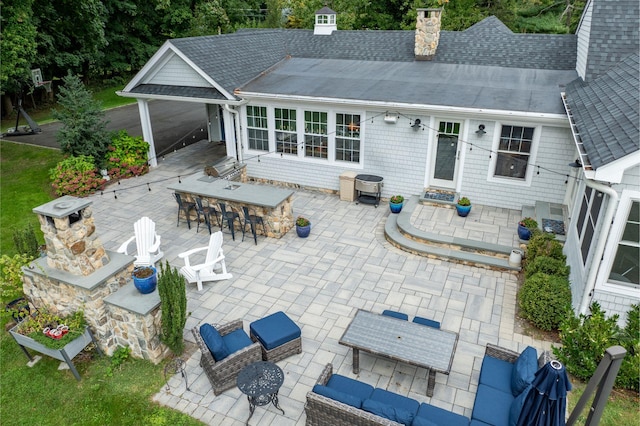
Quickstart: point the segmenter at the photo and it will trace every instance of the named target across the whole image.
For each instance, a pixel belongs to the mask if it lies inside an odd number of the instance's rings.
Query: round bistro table
[[[241,392],[248,397],[250,413],[246,423],[247,426],[257,406],[264,406],[270,403],[284,414],[284,410],[278,405],[278,392],[284,380],[284,375],[282,369],[272,362],[264,361],[260,361],[249,365],[243,368],[237,376],[237,385]]]

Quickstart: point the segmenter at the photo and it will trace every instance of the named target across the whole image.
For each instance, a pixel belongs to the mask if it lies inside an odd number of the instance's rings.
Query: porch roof
[[[242,86],[236,94],[247,98],[253,94],[278,96],[307,97],[427,106],[437,106],[547,114],[565,114],[560,96],[561,87],[576,79],[576,70],[551,70],[442,63],[425,61],[403,62],[392,62],[334,59],[300,58],[290,58],[273,67],[269,72]]]

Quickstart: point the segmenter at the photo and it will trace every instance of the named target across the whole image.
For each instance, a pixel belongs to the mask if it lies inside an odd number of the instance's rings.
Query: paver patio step
[[[488,243],[424,231],[417,228],[410,223],[411,216],[418,202],[418,196],[413,196],[408,199],[399,214],[390,214],[385,224],[385,237],[394,245],[406,251],[425,256],[433,256],[463,263],[467,263],[499,269],[520,270],[520,268],[509,264],[508,258],[514,248],[507,246]]]

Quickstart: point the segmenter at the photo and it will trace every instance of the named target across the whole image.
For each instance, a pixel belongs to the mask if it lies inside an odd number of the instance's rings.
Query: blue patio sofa
[[[539,357],[535,348],[528,346],[521,354],[492,344],[487,344],[480,373],[479,382],[473,409],[470,426],[511,426],[516,424],[527,392],[537,370],[550,360],[550,353],[544,350]]]
[[[480,378],[471,420],[466,417],[426,403],[420,403],[410,398],[377,388],[357,380],[333,373],[332,364],[327,364],[312,390],[307,393],[305,408],[307,426],[474,426],[510,426],[510,415],[515,416],[514,424],[517,418],[523,397],[516,398],[523,394],[533,379],[535,371],[548,360],[548,352],[544,352],[538,359],[535,348],[527,347],[522,354],[487,343],[480,374]],[[519,390],[515,396],[513,389]]]

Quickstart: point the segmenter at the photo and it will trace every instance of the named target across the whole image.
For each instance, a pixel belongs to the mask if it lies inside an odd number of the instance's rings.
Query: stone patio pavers
[[[517,282],[517,274],[457,264],[405,253],[384,240],[384,221],[389,213],[384,202],[378,208],[341,201],[337,195],[298,190],[294,196],[294,215],[304,215],[313,222],[310,238],[300,239],[291,231],[280,240],[259,238],[257,247],[250,239],[232,241],[230,234],[225,233],[223,247],[233,279],[204,284],[203,292],[187,285],[188,316],[184,337],[193,344],[191,328],[205,322],[221,324],[239,318],[244,319],[246,331],[250,322],[278,310],[283,310],[301,326],[303,353],[278,362],[286,375],[280,393],[280,403],[286,414],[258,406],[250,424],[271,425],[304,425],[304,398],[327,362],[333,363],[335,372],[352,377],[352,350],[337,343],[358,308],[379,312],[390,309],[431,318],[441,322],[442,328],[458,332],[460,336],[450,375],[437,374],[434,397],[426,397],[426,370],[366,354],[361,355],[359,380],[471,417],[484,345],[489,342],[519,351],[530,344],[541,350],[550,348],[550,343],[537,341],[515,332],[514,322]],[[104,193],[91,196],[97,231],[106,248],[114,250],[132,234],[134,221],[145,214],[156,222],[166,260],[174,267],[182,266],[178,253],[206,244],[210,235],[204,230],[188,229],[184,220],[176,227],[177,205],[166,186],[183,176],[196,171],[223,155],[219,145],[200,142],[171,154],[147,175],[112,185]],[[246,397],[235,387],[214,398],[207,379],[199,365],[199,352],[190,345],[191,351],[184,354],[191,391],[187,391],[179,376],[171,379],[169,392],[160,388],[154,399],[163,404],[180,410],[208,424],[238,426],[244,424],[249,413]],[[471,216],[463,221],[455,215],[455,210],[418,205],[411,222],[420,229],[466,234],[466,238],[517,246],[515,226],[520,212],[474,205]]]

